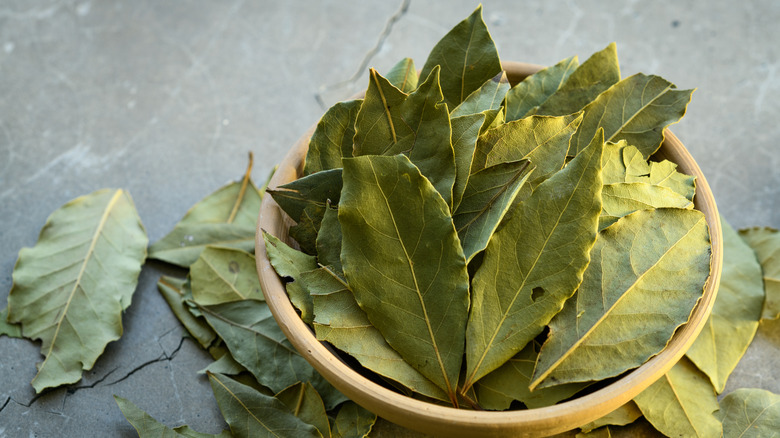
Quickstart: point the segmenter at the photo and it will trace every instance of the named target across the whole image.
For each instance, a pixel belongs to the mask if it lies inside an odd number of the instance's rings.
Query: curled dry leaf
[[[780,233],[776,229],[766,228],[753,228],[744,230],[740,230],[740,235],[752,248],[755,252],[762,267],[765,293],[765,299],[762,310],[761,319],[771,320],[780,318]]]

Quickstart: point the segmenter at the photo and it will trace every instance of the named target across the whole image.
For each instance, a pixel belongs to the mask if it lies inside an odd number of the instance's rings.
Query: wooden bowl
[[[450,437],[499,437],[546,436],[570,430],[599,418],[626,403],[662,376],[680,359],[697,337],[711,312],[721,275],[723,246],[720,219],[712,192],[701,170],[679,139],[667,130],[664,142],[656,157],[668,159],[678,164],[680,171],[696,177],[697,192],[694,201],[695,208],[704,213],[710,230],[712,247],[711,272],[702,297],[696,306],[688,323],[678,329],[665,349],[641,366],[601,389],[575,399],[544,408],[500,412],[463,410],[428,403],[407,397],[384,387],[366,378],[348,366],[316,339],[312,331],[300,318],[290,301],[282,283],[270,264],[265,251],[261,229],[289,242],[288,231],[293,222],[278,206],[270,196],[265,196],[262,202],[256,239],[257,268],[265,298],[275,319],[292,344],[331,384],[351,399],[379,416],[404,427],[435,436]],[[280,164],[269,185],[272,189],[296,179],[301,175],[310,137],[314,130],[313,126],[291,149]],[[541,66],[505,61],[503,65],[512,84],[539,70]]]

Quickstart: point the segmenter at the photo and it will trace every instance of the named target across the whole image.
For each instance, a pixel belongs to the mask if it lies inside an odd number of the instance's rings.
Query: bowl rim
[[[288,229],[293,222],[269,196],[263,196],[257,225],[256,244],[256,263],[262,289],[272,314],[287,338],[304,358],[327,380],[345,395],[365,408],[398,425],[429,434],[447,436],[534,436],[555,434],[573,429],[603,416],[629,401],[667,372],[684,354],[695,340],[711,313],[721,276],[723,252],[721,223],[714,197],[701,169],[679,139],[667,129],[662,147],[657,156],[675,162],[682,171],[696,177],[697,192],[694,199],[695,208],[705,213],[711,241],[711,270],[702,296],[694,307],[688,322],[677,328],[666,347],[646,362],[608,385],[589,394],[548,407],[508,411],[473,411],[432,404],[405,396],[369,380],[345,364],[314,336],[313,332],[301,319],[289,299],[281,280],[271,266],[266,253],[262,235],[263,230],[284,241],[289,241]],[[274,188],[299,177],[302,172],[303,162],[315,124],[296,143],[286,154],[269,183],[269,188]],[[502,65],[512,84],[541,69],[539,65],[504,61]]]

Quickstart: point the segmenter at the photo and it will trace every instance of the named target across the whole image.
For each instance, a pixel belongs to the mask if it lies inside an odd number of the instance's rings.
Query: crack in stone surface
[[[323,110],[327,110],[328,106],[323,99],[323,94],[346,86],[354,83],[360,79],[370,62],[374,57],[382,48],[386,40],[392,31],[393,27],[408,11],[411,0],[402,0],[400,7],[387,21],[374,46],[365,54],[356,71],[351,77],[343,81],[334,84],[321,86],[315,94],[315,99]]]
[[[2,412],[9,403],[11,401],[11,397],[7,397],[3,404],[0,407],[0,412]]]
[[[143,363],[131,370],[126,374],[122,377],[114,381],[107,384],[107,386],[112,386],[123,381],[127,379],[137,372],[147,367],[156,363],[162,362],[169,361],[173,360],[178,353],[182,347],[184,343],[186,338],[181,338],[181,339],[177,347],[172,351],[170,355],[166,354],[164,351],[156,358]]]

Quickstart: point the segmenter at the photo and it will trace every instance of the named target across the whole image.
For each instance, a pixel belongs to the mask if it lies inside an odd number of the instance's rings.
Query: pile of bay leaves
[[[384,76],[371,69],[366,98],[338,103],[325,113],[312,136],[302,178],[268,192],[296,223],[290,230],[297,248],[264,233],[266,251],[303,320],[348,363],[373,380],[415,398],[468,409],[502,410],[543,407],[580,395],[636,367],[662,349],[676,328],[687,320],[709,274],[709,235],[701,213],[693,209],[695,179],[678,172],[673,162],[651,160],[663,139],[663,128],[682,117],[691,94],[658,77],[638,74],[621,81],[614,44],[579,65],[575,56],[543,70],[510,87],[479,9],[436,44],[419,76],[411,60],[403,60]],[[273,320],[260,288],[253,256],[256,220],[264,191],[251,181],[252,156],[245,177],[216,191],[192,207],[169,234],[151,247],[129,194],[121,190],[102,190],[72,200],[50,216],[35,247],[20,250],[6,309],[0,311],[0,334],[41,340],[44,358],[32,383],[37,392],[78,381],[122,331],[121,314],[130,304],[140,270],[147,256],[189,269],[186,278],[162,276],[157,288],[193,339],[216,359],[205,370],[229,430],[215,436],[362,437],[369,435],[377,417],[341,395],[298,354]],[[581,430],[582,435],[607,436],[641,417],[666,436],[768,436],[780,426],[780,396],[759,389],[741,389],[717,399],[760,324],[778,323],[780,308],[780,231],[764,228],[735,231],[724,221],[724,267],[718,299],[700,338],[673,369],[633,401]],[[140,436],[212,437],[183,426],[169,429],[122,397],[115,400]]]

